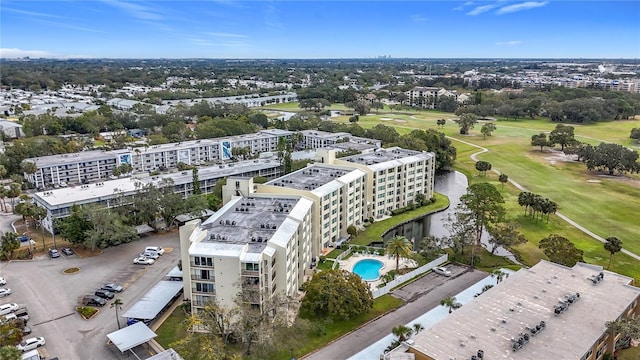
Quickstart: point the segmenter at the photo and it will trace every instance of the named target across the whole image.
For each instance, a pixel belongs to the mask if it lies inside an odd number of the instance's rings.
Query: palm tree
[[[400,258],[407,258],[411,256],[413,247],[410,241],[404,236],[396,235],[391,239],[387,245],[386,250],[386,254],[394,256],[396,259],[396,273],[399,268],[399,262]]]
[[[113,302],[110,304],[110,308],[115,308],[116,318],[119,330],[121,327],[119,320],[119,310],[122,310],[123,301],[119,298],[115,298]]]
[[[5,232],[0,239],[0,251],[5,254],[9,259],[13,258],[14,251],[20,247],[20,242],[16,233],[12,232]]]
[[[506,274],[506,273],[499,269],[495,269],[491,274],[491,277],[496,277],[497,279],[497,283],[500,283],[503,279]]]
[[[501,183],[502,191],[504,188],[504,184],[507,183],[509,178],[507,174],[502,173],[502,174],[499,175],[499,182]]]
[[[413,326],[413,333],[416,334],[417,334],[423,330],[424,330],[424,326],[422,324],[418,323],[414,323]]]
[[[610,268],[612,257],[617,252],[621,251],[622,247],[622,241],[616,237],[615,236],[611,236],[607,238],[606,239],[606,243],[604,243],[604,247],[609,253],[610,251],[610,257],[609,262],[607,267],[607,271]]]
[[[458,308],[460,307],[459,303],[456,302],[456,298],[454,297],[448,297],[441,300],[440,305],[447,307],[449,311],[449,313],[452,313],[453,310]]]
[[[392,329],[392,334],[398,337],[398,341],[402,342],[406,340],[410,337],[413,332],[414,331],[410,328],[404,325],[399,325],[393,328]]]

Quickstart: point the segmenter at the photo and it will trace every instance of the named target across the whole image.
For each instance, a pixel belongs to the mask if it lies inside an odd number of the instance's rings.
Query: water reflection
[[[421,239],[428,235],[439,237],[450,236],[449,230],[445,227],[448,217],[454,213],[456,208],[460,202],[460,197],[465,194],[468,186],[468,180],[464,174],[456,171],[440,175],[436,178],[434,190],[437,192],[443,194],[449,197],[450,205],[448,209],[444,211],[422,217],[401,225],[391,230],[382,237],[387,240],[397,235],[401,235],[415,242],[415,246],[419,247]],[[494,254],[504,256],[515,262],[515,256],[510,252],[502,247],[498,247]],[[488,232],[484,231],[481,238],[481,241],[484,247],[490,249]]]

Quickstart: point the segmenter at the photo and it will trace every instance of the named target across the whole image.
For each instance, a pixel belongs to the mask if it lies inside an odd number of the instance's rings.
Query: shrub
[[[77,312],[85,319],[89,319],[93,316],[98,312],[98,310],[92,307],[88,306],[80,306],[76,308]]]

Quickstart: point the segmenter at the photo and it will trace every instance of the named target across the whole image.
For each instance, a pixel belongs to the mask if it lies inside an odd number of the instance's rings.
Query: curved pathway
[[[606,239],[592,232],[560,212],[554,213],[560,218],[567,222],[571,225],[580,230],[591,237],[603,243],[606,243]],[[488,149],[478,145],[462,140],[448,136],[446,137],[452,140],[460,142],[473,147],[480,149],[481,150],[475,153],[470,156],[473,161],[478,161],[477,156],[481,154],[489,151]],[[623,248],[621,252],[630,256],[637,260],[640,260],[640,255]],[[530,191],[509,177],[508,181],[521,191]],[[497,169],[492,169],[491,171],[499,175],[500,173]]]

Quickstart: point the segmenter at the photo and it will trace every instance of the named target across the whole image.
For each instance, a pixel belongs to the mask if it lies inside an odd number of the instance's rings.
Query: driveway
[[[91,294],[104,283],[115,282],[124,286],[126,290],[116,296],[122,299],[124,312],[130,307],[171,270],[178,262],[180,257],[178,231],[151,236],[147,236],[138,241],[106,249],[102,255],[86,258],[80,258],[75,255],[51,259],[41,256],[32,261],[23,261],[1,262],[0,267],[0,274],[7,279],[7,287],[12,288],[13,294],[2,299],[1,303],[13,302],[26,305],[31,318],[29,324],[33,331],[30,336],[44,336],[47,342],[45,349],[50,356],[65,359],[91,359],[100,360],[120,358],[118,351],[107,345],[106,334],[118,329],[115,316],[115,310],[109,308],[111,301],[101,308],[97,316],[90,320],[83,320],[75,311],[75,307],[83,295]],[[131,260],[147,246],[163,246],[167,252],[151,266],[133,265]],[[70,267],[78,267],[81,271],[72,275],[66,275],[61,271]]]
[[[346,359],[356,354],[391,333],[391,329],[398,325],[408,323],[439,305],[441,300],[447,297],[453,296],[486,277],[487,273],[480,271],[467,271],[466,268],[449,265],[450,270],[454,273],[452,277],[446,277],[432,273],[426,275],[392,294],[402,299],[408,298],[409,302],[397,309],[379,318],[372,321],[337,340],[314,353],[302,358],[310,360]]]

